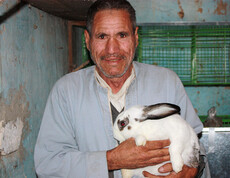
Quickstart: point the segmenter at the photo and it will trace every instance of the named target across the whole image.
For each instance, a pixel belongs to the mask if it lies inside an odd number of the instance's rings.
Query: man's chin
[[[128,71],[129,67],[127,66],[123,68],[124,67],[111,67],[109,71],[109,68],[104,66],[104,70],[102,66],[97,66],[97,69],[99,73],[103,73],[101,74],[108,78],[120,78]]]
[[[119,78],[123,76],[124,74],[125,73],[118,74],[104,73],[103,71],[103,74],[108,78],[112,78],[110,79],[115,78]]]

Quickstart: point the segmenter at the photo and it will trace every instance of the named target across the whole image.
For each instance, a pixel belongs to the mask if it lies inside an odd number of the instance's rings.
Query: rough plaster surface
[[[15,122],[13,121],[8,122],[4,128],[3,126],[0,130],[0,135],[2,136],[2,140],[0,142],[1,143],[0,145],[1,155],[6,155],[11,153],[15,151],[19,148],[21,140],[22,131],[23,127],[23,123],[21,119],[22,118],[17,118],[17,120]]]
[[[0,99],[0,149],[1,155],[6,155],[18,150],[20,146],[23,128],[26,124],[27,126],[25,119],[30,115],[29,108],[29,104],[26,100],[26,96],[24,90],[22,86],[20,86],[19,90],[14,89],[10,89],[8,95],[7,99],[6,99],[2,97]]]

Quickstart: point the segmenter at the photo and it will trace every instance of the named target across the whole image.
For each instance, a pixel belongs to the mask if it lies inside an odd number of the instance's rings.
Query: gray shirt
[[[34,158],[36,171],[39,177],[90,178],[104,178],[108,177],[108,171],[106,157],[106,151],[115,147],[117,143],[113,136],[111,111],[108,99],[108,91],[99,84],[95,78],[94,73],[95,67],[94,66],[75,72],[66,75],[56,82],[49,96],[43,117],[36,145]],[[172,71],[165,68],[134,62],[136,77],[132,82],[127,91],[125,99],[125,109],[137,104],[142,105],[149,105],[166,102],[176,104],[181,107],[181,115],[194,129],[197,134],[202,131],[203,126],[192,105],[178,76]],[[114,175],[118,178],[121,177],[120,171],[115,171]]]

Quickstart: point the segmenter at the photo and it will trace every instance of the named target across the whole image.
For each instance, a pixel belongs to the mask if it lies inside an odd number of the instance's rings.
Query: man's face
[[[96,65],[99,73],[102,77],[113,78],[118,78],[122,76],[127,70],[131,70],[131,64],[135,54],[135,50],[137,46],[138,40],[137,27],[134,33],[132,26],[128,12],[124,10],[104,10],[96,13],[93,23],[91,35],[90,37],[87,31],[85,31],[85,35],[87,47],[91,54],[92,59]]]

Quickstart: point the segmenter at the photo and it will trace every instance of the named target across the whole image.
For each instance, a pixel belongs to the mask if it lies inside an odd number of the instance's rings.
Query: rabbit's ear
[[[157,104],[148,106],[145,106],[144,110],[143,108],[143,117],[146,118],[141,121],[152,119],[151,120],[161,119],[169,116],[175,114],[180,114],[180,107],[176,105],[168,103],[161,103]]]

